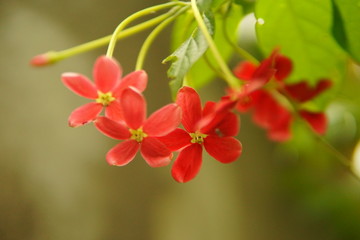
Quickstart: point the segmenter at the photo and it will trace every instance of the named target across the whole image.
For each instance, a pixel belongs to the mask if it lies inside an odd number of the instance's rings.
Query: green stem
[[[226,15],[223,17],[225,18],[223,22],[223,29],[225,38],[228,42],[240,56],[249,61],[255,64],[258,64],[259,62],[257,59],[244,49],[240,47],[233,41],[229,35],[229,33],[227,30],[228,17],[229,13],[231,10],[232,5],[229,5]]]
[[[109,57],[112,57],[116,42],[117,38],[117,35],[129,24],[133,21],[139,18],[147,15],[152,14],[158,11],[178,5],[188,5],[187,3],[183,2],[171,2],[163,4],[162,4],[150,7],[142,10],[133,14],[128,17],[118,25],[113,34],[110,40],[110,41],[106,55]]]
[[[185,6],[187,7],[184,7],[179,10],[179,8],[175,8],[168,12],[170,16],[156,27],[148,36],[144,42],[140,50],[137,60],[135,69],[140,71],[143,67],[144,61],[148,52],[149,48],[155,39],[164,28],[166,27],[173,21],[181,14],[186,11],[189,7],[190,6]]]
[[[49,59],[49,62],[54,63],[73,56],[103,46],[107,45],[112,37],[112,35],[109,35],[83,44],[65,50],[59,51],[51,51],[46,54]],[[133,35],[151,27],[161,22],[170,16],[169,12],[152,19],[145,22],[129,28],[122,31],[117,35],[117,40],[123,39]]]
[[[236,88],[240,86],[238,79],[234,77],[231,71],[228,67],[227,64],[222,57],[215,44],[206,26],[198,8],[196,2],[196,0],[191,0],[191,4],[194,15],[199,27],[203,34],[205,38],[214,57],[219,65],[219,66],[226,78],[225,79],[230,86]]]
[[[206,52],[203,56],[203,58],[205,62],[212,71],[219,77],[223,79],[225,79],[225,78],[224,74],[215,67],[212,63],[207,54]]]

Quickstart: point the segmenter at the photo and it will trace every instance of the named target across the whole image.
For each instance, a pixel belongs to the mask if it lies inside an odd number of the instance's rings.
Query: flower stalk
[[[184,6],[188,5],[187,3],[183,2],[170,2],[168,3],[162,4],[150,7],[142,10],[131,15],[121,22],[115,30],[111,37],[106,55],[106,56],[111,57],[112,57],[116,42],[117,38],[117,35],[129,24],[135,20],[144,16],[155,13],[158,11],[175,6]]]
[[[191,0],[191,4],[194,16],[197,22],[199,27],[203,34],[208,44],[210,49],[214,56],[219,66],[225,77],[226,82],[233,88],[238,88],[240,84],[239,83],[238,79],[235,78],[232,73],[227,64],[222,57],[206,26],[204,21],[197,6],[196,0]]]

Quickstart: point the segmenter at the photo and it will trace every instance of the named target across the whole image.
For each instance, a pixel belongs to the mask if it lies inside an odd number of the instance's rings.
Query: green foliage
[[[211,67],[216,67],[217,63],[211,54],[206,54],[206,59],[202,56],[206,51],[208,46],[201,32],[196,27],[196,23],[191,13],[180,16],[175,25],[172,38],[172,46],[179,46],[174,53],[164,60],[163,62],[173,62],[168,72],[168,76],[172,79],[170,86],[173,96],[182,85],[185,75],[188,84],[195,88],[199,88],[210,82],[217,75]],[[223,5],[212,21],[208,21],[208,28],[211,33],[214,33],[214,41],[217,46],[220,53],[225,60],[230,59],[234,52],[230,42],[237,44],[236,43],[236,31],[239,23],[242,17],[242,9],[240,6],[233,4]],[[222,0],[214,0],[212,7],[219,7],[224,1]],[[193,31],[190,37],[186,38],[191,31]]]
[[[226,15],[220,14],[215,14],[215,30],[214,39],[215,43],[218,47],[219,52],[225,60],[229,60],[234,52],[233,48],[229,41],[236,44],[237,39],[236,35],[236,31],[239,23],[242,17],[242,8],[236,5],[232,5],[228,10]],[[208,65],[216,66],[217,64],[211,53],[206,54],[206,58],[200,58],[193,66],[187,76],[187,80],[190,85],[195,88],[199,88],[207,84],[215,78],[216,74],[212,68]]]
[[[167,73],[169,78],[172,79],[170,83],[171,92],[174,97],[178,90],[183,84],[183,80],[185,76],[195,62],[204,54],[208,47],[207,41],[204,36],[198,28],[196,28],[188,39],[173,53],[165,59],[164,58],[163,63],[171,62],[171,65]],[[203,18],[207,26],[209,33],[213,34],[214,29],[214,25],[211,15],[207,15],[203,14]],[[183,25],[183,29],[176,29],[179,31],[183,31],[187,28]]]
[[[333,0],[334,13],[333,30],[334,36],[338,42],[349,54],[353,59],[360,63],[360,33],[359,29],[360,17],[360,2],[352,0]]]
[[[320,0],[322,1],[306,0],[299,1],[295,0],[279,0],[275,1],[269,0],[259,0],[255,6],[257,19],[262,19],[263,23],[257,23],[256,28],[260,47],[268,54],[276,47],[280,47],[282,53],[292,59],[294,63],[294,70],[289,82],[297,82],[307,80],[310,84],[314,84],[321,78],[329,78],[335,81],[339,80],[343,69],[345,56],[333,38],[331,33],[332,21],[332,7],[331,0]]]

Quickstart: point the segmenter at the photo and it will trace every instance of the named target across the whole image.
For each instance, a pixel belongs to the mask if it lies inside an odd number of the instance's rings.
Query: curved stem
[[[196,0],[191,0],[191,4],[194,15],[199,27],[203,34],[205,38],[214,57],[219,65],[219,66],[226,78],[225,79],[230,86],[236,88],[240,86],[238,79],[234,77],[231,71],[228,67],[227,64],[222,57],[215,44],[206,26],[198,8],[196,2]]]
[[[105,45],[109,43],[109,42],[113,35],[109,35],[104,37],[103,37],[74,47],[59,51],[51,51],[43,54],[47,59],[49,63],[55,63],[62,60],[84,52],[98,48]],[[133,35],[149,28],[161,22],[170,16],[169,12],[164,14],[163,14],[152,19],[134,26],[126,29],[122,31],[118,34],[116,39],[119,40]]]
[[[178,5],[188,5],[187,3],[183,2],[170,2],[168,3],[162,4],[147,8],[133,14],[128,17],[118,25],[111,37],[110,41],[106,55],[109,57],[112,57],[116,42],[117,38],[117,35],[129,24],[133,21],[139,18],[147,15],[152,14],[158,11]]]
[[[232,6],[230,5],[228,8],[226,15],[223,17],[225,18],[222,25],[224,33],[225,38],[228,43],[232,46],[237,53],[238,54],[245,59],[255,64],[258,64],[259,62],[256,58],[247,51],[244,49],[240,47],[233,41],[229,35],[229,33],[227,30],[228,20],[228,16]]]
[[[141,70],[143,66],[144,62],[150,46],[162,30],[166,27],[180,15],[184,12],[190,7],[187,6],[185,7],[184,7],[179,10],[179,8],[175,8],[168,12],[169,17],[157,26],[148,36],[144,42],[140,50],[137,60],[135,69],[137,70]]]

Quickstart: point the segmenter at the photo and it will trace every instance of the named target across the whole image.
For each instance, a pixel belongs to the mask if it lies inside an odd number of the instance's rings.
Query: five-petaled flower
[[[146,87],[147,83],[147,76],[146,72],[141,70],[133,72],[121,79],[122,69],[115,59],[104,56],[100,56],[95,63],[93,73],[95,84],[86,77],[80,74],[74,73],[64,73],[62,76],[62,82],[71,90],[77,94],[86,98],[96,100],[79,107],[72,112],[69,118],[69,125],[73,127],[77,127],[92,121],[99,115],[105,107],[105,115],[109,118],[117,121],[122,120],[122,112],[121,114],[119,99],[122,91],[129,86],[136,87],[139,91],[143,91]]]
[[[226,108],[216,111],[217,104],[208,101],[203,110],[201,108],[200,98],[196,91],[189,87],[183,87],[178,91],[176,103],[181,107],[183,115],[182,120],[182,124],[185,130],[178,128],[169,134],[159,139],[168,146],[171,151],[181,150],[172,167],[172,175],[175,180],[179,182],[185,182],[189,181],[195,177],[199,171],[202,163],[202,147],[204,146],[208,153],[217,160],[223,163],[229,163],[234,161],[241,155],[242,149],[241,143],[235,137],[239,130],[239,122],[237,116],[233,113],[229,111],[225,112]]]
[[[146,102],[142,94],[134,88],[130,87],[123,90],[121,97],[120,106],[123,111],[123,122],[118,122],[105,117],[96,117],[95,125],[102,133],[112,138],[120,140],[125,140],[117,145],[108,152],[106,156],[107,162],[112,165],[121,166],[125,165],[132,161],[139,149],[143,158],[152,167],[158,167],[167,165],[171,161],[172,153],[157,137],[163,136],[174,130],[181,123],[181,110],[179,106],[174,103],[166,105],[155,112],[146,120]]]
[[[230,90],[228,99],[236,99],[237,103],[236,108],[241,112],[245,112],[252,108],[254,109],[253,118],[254,122],[267,130],[269,138],[276,141],[285,141],[291,138],[291,124],[293,121],[293,115],[290,109],[282,103],[280,99],[286,99],[296,103],[303,103],[312,99],[331,86],[331,82],[326,79],[321,79],[314,88],[310,87],[307,82],[303,81],[295,84],[286,84],[285,80],[292,71],[292,63],[290,59],[281,55],[275,50],[270,57],[261,62],[259,67],[249,62],[241,62],[234,70],[234,74],[239,78],[246,82],[241,91]],[[326,129],[327,123],[325,114],[321,112],[313,112],[300,108],[295,109],[302,118],[309,123],[313,130],[322,135]],[[268,83],[269,87],[265,86]]]

